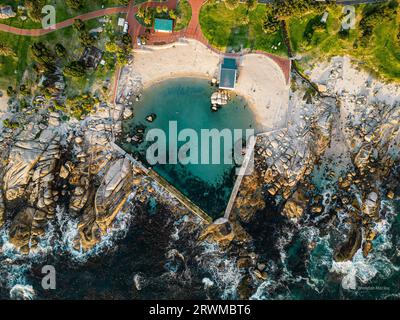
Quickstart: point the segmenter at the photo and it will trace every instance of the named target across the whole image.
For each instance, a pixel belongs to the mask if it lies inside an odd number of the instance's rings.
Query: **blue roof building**
[[[225,89],[232,90],[235,88],[237,77],[237,73],[238,69],[237,66],[236,59],[230,58],[224,58],[223,62],[220,68],[220,79],[219,88],[221,89]]]
[[[173,31],[173,20],[169,19],[164,19],[156,18],[155,21],[154,26],[154,30],[157,32],[165,32],[169,33]]]

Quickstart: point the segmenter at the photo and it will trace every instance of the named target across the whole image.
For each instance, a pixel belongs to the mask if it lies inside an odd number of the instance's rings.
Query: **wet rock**
[[[40,210],[36,210],[33,208],[27,207],[18,213],[14,219],[9,230],[10,242],[11,243],[24,254],[28,254],[30,250],[31,244],[37,242],[36,237],[44,234],[44,226],[46,221],[43,217],[47,215]]]
[[[313,206],[311,209],[311,212],[315,214],[321,214],[319,213],[323,212],[323,207],[318,205],[317,206]]]
[[[251,267],[253,263],[252,264],[252,259],[249,257],[242,257],[237,260],[237,267],[240,269],[247,269]]]
[[[260,178],[257,172],[253,172],[252,174],[243,178],[241,187],[235,200],[233,211],[233,213],[239,217],[241,221],[245,222],[249,222],[258,210],[262,210],[265,206],[265,201],[262,190],[263,186],[260,180]]]
[[[389,191],[387,194],[387,198],[391,200],[393,200],[395,196],[394,192],[393,191]]]
[[[372,251],[373,247],[372,243],[371,241],[367,241],[363,243],[363,249],[362,247],[363,256],[366,257],[367,257],[370,252]]]
[[[348,261],[352,259],[354,255],[361,246],[362,239],[362,235],[360,227],[356,226],[353,226],[345,242],[336,248],[334,255],[334,257],[335,261],[339,262]]]
[[[118,159],[110,165],[110,167],[105,175],[101,184],[97,191],[95,198],[96,221],[102,231],[106,232],[107,228],[111,225],[117,213],[121,210],[132,190],[133,183],[132,179],[133,175],[133,171],[129,160],[125,159]]]
[[[304,214],[306,206],[308,201],[305,195],[305,193],[302,189],[298,189],[293,195],[286,203],[282,211],[282,214],[289,218],[299,218]]]
[[[2,189],[0,187],[0,228],[4,225],[5,221],[5,206],[4,202]]]
[[[218,243],[222,247],[224,248],[228,246],[234,238],[235,236],[233,229],[229,221],[225,218],[219,218],[211,224],[206,227],[200,235],[199,240],[204,242],[204,240]]]
[[[67,179],[70,173],[68,169],[63,165],[62,165],[60,169],[60,171],[59,176],[63,179]]]
[[[241,280],[239,284],[237,289],[239,296],[239,298],[245,300],[249,299],[251,295],[252,295],[254,290],[252,287],[252,280],[250,276],[249,275],[245,275]]]
[[[378,196],[379,195],[375,192],[370,192],[363,203],[362,210],[363,214],[364,214],[370,217],[375,217],[378,215],[378,211],[380,203]]]
[[[258,270],[259,269],[255,269],[253,272],[257,279],[264,281],[267,280],[268,276],[266,272]]]
[[[154,114],[151,114],[146,117],[146,121],[150,122],[151,123],[155,121],[157,117],[156,114],[152,113]]]

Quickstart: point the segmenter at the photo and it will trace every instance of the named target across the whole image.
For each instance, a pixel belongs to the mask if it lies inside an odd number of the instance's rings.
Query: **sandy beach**
[[[157,82],[176,77],[190,76],[210,79],[218,78],[219,66],[222,56],[212,51],[198,41],[192,40],[186,40],[169,45],[147,47],[135,51],[133,64],[129,72],[125,72],[121,79],[120,89],[123,90],[124,84],[131,82],[136,82],[135,87],[146,88]],[[275,62],[266,56],[258,54],[248,54],[241,59],[237,84],[233,94],[238,94],[246,98],[259,123],[267,130],[279,129],[286,126],[289,95],[289,87],[286,83],[283,72]]]

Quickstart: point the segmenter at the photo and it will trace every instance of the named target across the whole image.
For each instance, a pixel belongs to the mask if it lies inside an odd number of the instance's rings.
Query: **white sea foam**
[[[35,296],[35,292],[32,286],[26,285],[18,285],[20,284],[16,285],[10,290],[10,298],[14,300],[33,300]]]
[[[237,288],[241,280],[241,276],[239,271],[234,260],[227,257],[225,253],[221,251],[219,247],[215,244],[206,243],[204,246],[204,251],[201,260],[204,267],[210,272],[211,276],[209,277],[211,281],[217,285],[222,291],[221,299],[233,299],[237,298]]]
[[[27,256],[22,254],[9,242],[9,225],[4,226],[0,231],[0,284],[10,289],[10,296],[15,297],[19,294],[23,297],[34,298],[35,294],[31,293],[30,289],[31,287],[26,278],[26,276],[31,269],[33,264],[39,264],[45,261],[50,254],[59,255],[66,254],[70,255],[74,263],[85,263],[89,258],[102,253],[113,246],[116,240],[125,237],[129,229],[132,218],[132,212],[119,212],[116,217],[115,221],[108,231],[107,235],[93,248],[85,252],[74,250],[73,244],[77,234],[77,228],[78,220],[70,218],[64,207],[56,207],[56,219],[48,223],[45,235],[40,240],[36,249],[31,251]],[[129,203],[134,196],[134,192],[128,199]]]

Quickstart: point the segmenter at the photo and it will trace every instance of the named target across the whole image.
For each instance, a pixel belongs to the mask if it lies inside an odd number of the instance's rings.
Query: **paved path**
[[[17,28],[4,24],[0,24],[0,31],[2,31],[18,35],[27,36],[41,36],[72,25],[76,19],[81,19],[79,20],[85,21],[101,17],[107,15],[115,14],[120,13],[124,13],[128,12],[128,7],[114,7],[112,8],[108,8],[95,11],[80,15],[66,20],[58,23],[53,28],[49,29],[25,29]]]

